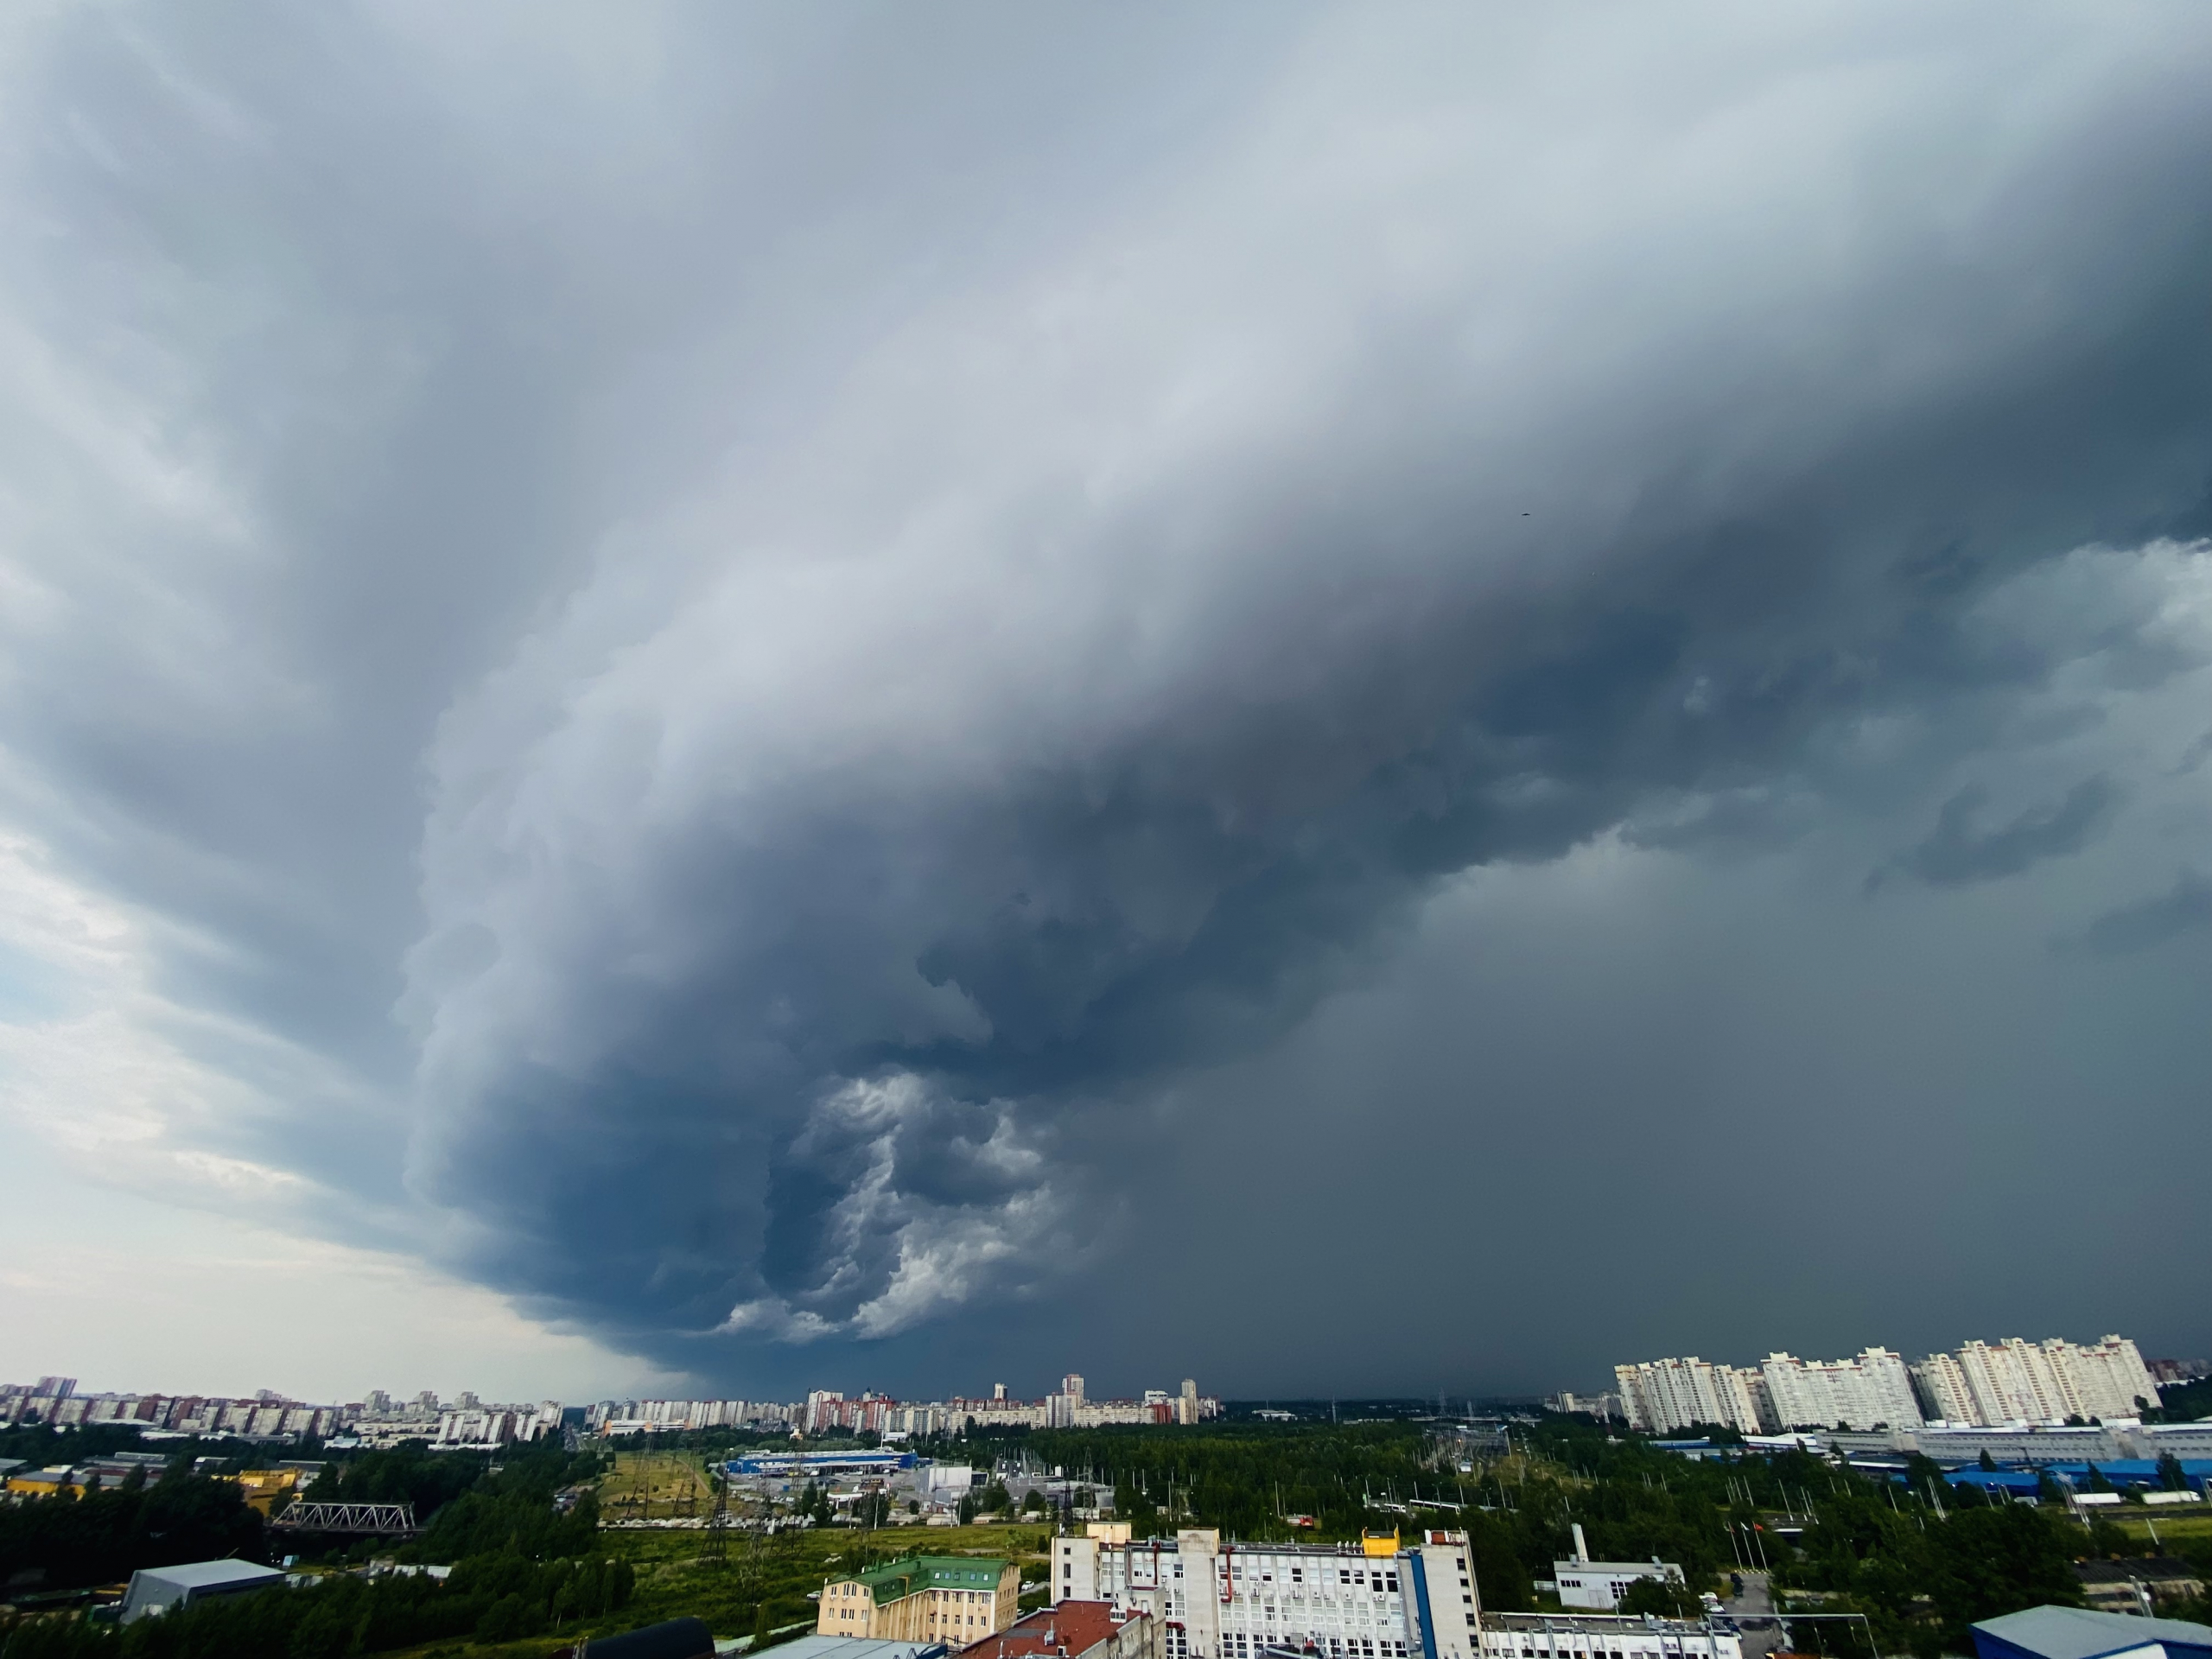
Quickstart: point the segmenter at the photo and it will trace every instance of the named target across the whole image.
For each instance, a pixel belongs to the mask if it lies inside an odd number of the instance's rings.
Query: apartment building
[[[2131,1418],[2158,1402],[2157,1385],[2133,1340],[2109,1334],[2098,1344],[2075,1344],[2058,1338],[2035,1344],[2017,1338],[1993,1344],[1971,1340],[1952,1353],[1933,1355],[1910,1369],[1930,1418],[1955,1424],[1980,1426]]]
[[[1758,1370],[1714,1364],[1693,1356],[1617,1366],[1616,1376],[1623,1412],[1630,1427],[1647,1433],[1663,1433],[1700,1424],[1721,1424],[1747,1433],[1763,1433],[1771,1421],[1764,1374]]]
[[[2157,1385],[2133,1341],[2110,1334],[2096,1344],[2076,1344],[2058,1338],[2035,1344],[2014,1338],[1994,1344],[1976,1340],[1910,1364],[1892,1351],[1872,1346],[1850,1359],[1811,1362],[1777,1351],[1756,1369],[1713,1364],[1692,1356],[1618,1366],[1616,1375],[1624,1414],[1631,1427],[1660,1434],[1700,1424],[1719,1424],[1748,1434],[1796,1429],[1910,1431],[1929,1421],[1974,1427],[2131,1418],[2158,1402]]]
[[[1923,1421],[1910,1370],[1901,1356],[1881,1347],[1869,1347],[1852,1359],[1804,1362],[1785,1353],[1770,1354],[1760,1367],[1774,1429],[1831,1429],[1840,1425],[1852,1430],[1916,1428]]]

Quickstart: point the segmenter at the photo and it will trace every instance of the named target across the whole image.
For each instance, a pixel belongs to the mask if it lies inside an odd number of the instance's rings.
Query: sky
[[[2153,1356],[2212,1351],[2212,1258],[2186,1244],[2212,1148],[2212,12],[2186,3],[1598,7],[393,4],[35,5],[0,28],[0,1381],[76,1373],[86,1388],[507,1395],[1039,1392],[1072,1369],[1099,1395],[1198,1381],[1227,1396],[1527,1393],[1600,1383],[1617,1362],[2126,1332]]]

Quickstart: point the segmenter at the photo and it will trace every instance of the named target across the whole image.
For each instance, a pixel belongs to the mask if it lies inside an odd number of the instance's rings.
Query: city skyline
[[[2212,1259],[2142,1260],[2143,1231],[2195,1214],[2212,1137],[2212,343],[2203,274],[2212,268],[2212,11],[2183,4],[1510,9],[713,7],[177,9],[130,1],[26,15],[0,61],[0,1360],[89,1376],[347,1391],[379,1375],[493,1395],[791,1396],[825,1377],[909,1394],[1073,1366],[1116,1390],[1195,1375],[1220,1395],[1542,1395],[1641,1353],[1939,1351],[1969,1331],[2131,1332],[2149,1352],[2212,1351]]]
[[[1922,1421],[1990,1425],[2016,1421],[2054,1422],[2082,1414],[2132,1414],[2127,1395],[2156,1402],[2158,1386],[2212,1375],[2212,1363],[2200,1357],[2145,1354],[2134,1339],[2110,1332],[2097,1342],[1974,1338],[1914,1360],[1878,1344],[1842,1360],[1803,1359],[1779,1350],[1744,1368],[1690,1357],[1616,1365],[1613,1390],[1555,1389],[1543,1395],[1387,1392],[1328,1398],[1329,1408],[1364,1402],[1428,1405],[1440,1416],[1516,1403],[1613,1416],[1649,1433],[1705,1422],[1764,1433],[1796,1427],[1912,1428]],[[680,1389],[590,1391],[558,1396],[542,1388],[510,1392],[392,1388],[315,1391],[122,1389],[61,1373],[41,1373],[29,1383],[0,1376],[0,1425],[40,1406],[48,1421],[129,1421],[202,1403],[343,1409],[374,1417],[411,1418],[487,1409],[531,1410],[567,1402],[621,1416],[695,1428],[761,1419],[819,1432],[837,1426],[880,1428],[880,1408],[979,1407],[978,1422],[1014,1421],[1027,1413],[1038,1427],[1070,1427],[1075,1417],[1057,1409],[1061,1400],[1169,1408],[1168,1421],[1193,1422],[1218,1414],[1224,1401],[1186,1376],[1178,1387],[1106,1388],[1071,1370],[1032,1391],[999,1378],[982,1385],[904,1393],[848,1382],[832,1389],[823,1378],[787,1400]],[[1230,1396],[1240,1405],[1319,1404],[1321,1397],[1262,1391]],[[73,1408],[55,1417],[52,1399],[71,1400]],[[1792,1403],[1829,1395],[1820,1410]],[[2069,1380],[2068,1368],[2085,1365],[2090,1372]],[[2049,1408],[2030,1409],[2031,1396]]]

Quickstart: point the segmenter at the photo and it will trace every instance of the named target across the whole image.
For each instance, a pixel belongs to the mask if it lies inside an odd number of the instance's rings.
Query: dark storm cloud
[[[2194,870],[2183,870],[2167,893],[2116,908],[2095,918],[2068,947],[2100,956],[2116,957],[2152,949],[2189,933],[2212,929],[2212,882]]]
[[[2061,799],[2028,808],[2001,826],[1984,830],[1976,829],[1988,802],[1987,790],[1968,785],[1944,802],[1930,836],[1899,858],[1898,867],[1931,885],[1947,886],[1992,880],[2018,874],[2040,861],[2067,856],[2080,851],[2117,805],[2120,793],[2110,779],[2101,775],[2082,780]]]
[[[22,103],[67,137],[17,143],[13,188],[69,233],[8,271],[19,328],[44,341],[55,487],[31,491],[54,548],[22,563],[79,607],[26,634],[10,805],[99,885],[178,918],[194,938],[162,958],[178,993],[342,1063],[365,1095],[198,1125],[522,1300],[664,1362],[712,1368],[855,1339],[996,1341],[1009,1300],[1040,1331],[1086,1269],[1135,1262],[1197,1205],[1263,1214],[1265,1190],[1187,1148],[1268,1135],[1304,1112],[1216,1086],[1223,1068],[1261,1067],[1390,968],[1465,871],[1542,871],[1609,845],[1747,871],[1783,855],[1902,873],[1869,911],[1956,938],[1983,883],[2021,888],[2075,917],[2113,905],[2107,845],[2192,833],[2175,717],[2204,661],[2196,546],[2212,444],[2208,32],[2186,12],[1932,17],[1916,11],[1677,18],[1118,14],[1111,20],[692,12],[454,18],[402,11],[188,41],[92,18],[54,25]],[[1375,1128],[1316,1151],[1347,1205],[1385,1207],[1401,1153]],[[1616,1127],[1636,1111],[1596,1077],[1565,1114]],[[1519,1023],[1529,1041],[1580,1023],[1566,991]],[[1464,969],[1541,934],[1464,941]],[[1396,1085],[1346,1084],[1363,1122]]]

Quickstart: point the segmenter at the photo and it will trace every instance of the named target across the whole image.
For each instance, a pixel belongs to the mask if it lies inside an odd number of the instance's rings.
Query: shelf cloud
[[[1688,1348],[1952,1339],[1996,1319],[2155,1321],[2202,1344],[2171,1301],[2097,1300],[2119,1247],[2088,1241],[2033,1300],[1977,1280],[1989,1215],[2030,1197],[2105,1215],[2128,1190],[2063,1151],[2056,1126],[2203,1154],[2205,693],[2212,670],[2211,23],[2155,6],[1916,9],[1173,13],[569,11],[235,13],[216,29],[127,7],[17,25],[3,184],[24,236],[0,261],[8,653],[0,810],[43,895],[9,1007],[22,1121],[48,1128],[99,1113],[53,999],[110,1005],[125,976],[143,1104],[105,1149],[168,1196],[417,1255],[620,1351],[736,1389],[813,1376],[947,1389],[1046,1351],[1139,1380],[1205,1363],[1232,1387],[1529,1387],[1646,1339]],[[1595,1328],[1534,1281],[1643,1258],[1651,1213],[1711,1205],[1713,1162],[1779,1157],[1837,1173],[1884,1246],[1777,1245],[1726,1286],[1688,1269]],[[69,904],[118,917],[127,963],[93,973],[67,951]],[[1406,1261],[1382,1322],[1352,1245],[1372,1234]],[[276,1173],[243,1198],[192,1177],[185,1153]],[[2069,1060],[2023,1085],[2015,1055],[2057,1033]],[[1300,1290],[1241,1277],[1313,1243]],[[1554,1149],[1551,1192],[1500,1175]]]

